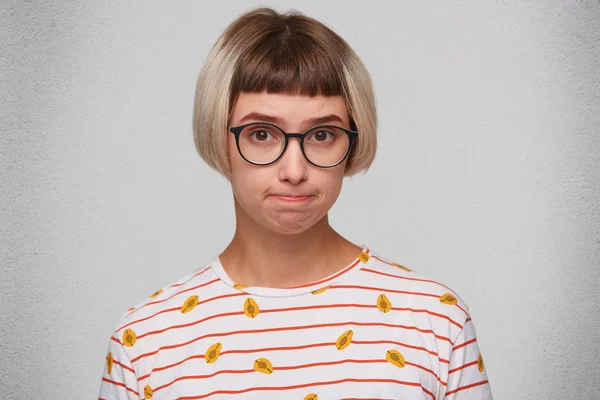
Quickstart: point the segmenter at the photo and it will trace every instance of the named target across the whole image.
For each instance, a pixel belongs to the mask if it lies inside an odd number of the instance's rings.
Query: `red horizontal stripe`
[[[327,343],[320,343],[303,345],[295,346],[285,346],[265,348],[251,349],[236,349],[223,351],[219,354],[222,356],[228,354],[246,354],[259,352],[278,351],[282,351],[301,350],[309,348],[323,347],[327,346],[331,346],[335,345],[335,342],[329,342]]]
[[[418,278],[404,276],[387,273],[367,268],[362,268],[362,270],[370,273],[374,273],[380,275],[391,277],[398,279],[413,281],[423,282],[435,284],[441,286],[450,291],[453,292],[453,290],[439,282],[433,280]],[[375,258],[389,265],[394,266],[390,263],[376,256],[372,256]]]
[[[329,343],[324,343],[312,344],[297,346],[273,347],[268,348],[246,349],[237,349],[222,351],[220,353],[220,357],[229,354],[240,354],[259,353],[271,351],[280,351],[301,350],[311,348],[336,345],[334,341]],[[153,368],[151,373],[145,375],[138,378],[138,381],[142,380],[157,372],[175,367],[182,364],[187,361],[195,359],[204,359],[204,354],[196,354],[175,363],[160,367]]]
[[[224,313],[212,315],[208,317],[185,324],[175,325],[158,330],[150,331],[143,334],[137,336],[137,340],[143,339],[145,337],[163,333],[170,330],[184,328],[196,325],[206,321],[222,317],[231,316],[242,315],[245,313],[242,311],[236,311],[232,312]]]
[[[255,334],[257,333],[296,330],[311,329],[327,327],[353,325],[358,326],[379,326],[418,331],[422,333],[428,333],[441,340],[446,341],[451,344],[453,344],[451,340],[447,337],[435,334],[432,330],[421,329],[414,326],[408,326],[395,324],[377,323],[367,323],[352,321],[347,321],[345,322],[323,324],[318,324],[302,326],[294,326],[269,328],[258,330],[243,330],[228,332],[219,332],[200,336],[186,342],[170,345],[162,346],[158,349],[154,351],[142,354],[131,360],[133,364],[143,358],[156,354],[160,351],[181,347],[188,345],[202,339],[212,337],[222,337],[240,334]]]
[[[111,380],[103,377],[102,380],[105,382],[112,384],[116,386],[119,386],[124,388],[128,391],[132,393],[136,396],[139,396],[138,392],[128,387],[123,383]]]
[[[253,369],[248,369],[244,370],[220,370],[210,374],[202,375],[189,375],[181,376],[163,385],[157,387],[153,389],[154,394],[155,393],[161,390],[170,386],[179,381],[185,380],[204,379],[211,378],[217,375],[226,373],[235,374],[242,374],[253,373],[257,372]]]
[[[167,309],[162,310],[154,314],[147,317],[138,319],[124,325],[118,328],[117,331],[118,332],[131,326],[137,323],[145,321],[157,316],[161,314],[175,311],[179,311],[181,310],[181,306],[177,307],[175,307]]]
[[[216,278],[212,280],[192,287],[179,291],[164,299],[152,301],[146,304],[142,307],[140,309],[146,306],[148,306],[162,303],[171,299],[181,294],[186,293],[190,291],[198,289],[220,281],[220,278]]]
[[[328,343],[321,343],[293,346],[277,347],[250,349],[235,349],[223,351],[220,354],[221,357],[228,354],[238,354],[259,353],[271,351],[281,351],[304,350],[302,349],[330,346],[335,345],[335,341]],[[440,363],[449,364],[449,360],[443,359],[435,352],[419,346],[410,345],[402,342],[386,340],[374,341],[360,341],[354,340],[351,342],[355,345],[386,344],[391,344],[424,352],[437,357]],[[195,359],[204,359],[204,354],[195,354],[177,362],[160,367],[153,368],[151,372],[139,377],[137,381],[141,381],[147,378],[152,374],[178,366],[188,361]]]
[[[463,325],[455,321],[449,317],[445,315],[423,309],[402,308],[396,307],[392,307],[392,310],[407,311],[409,311],[417,313],[426,313],[430,315],[445,319],[447,320],[454,325],[461,329],[463,328]]]
[[[219,394],[241,394],[256,391],[278,391],[298,389],[302,388],[329,385],[333,385],[347,382],[364,383],[395,383],[401,385],[417,387],[421,387],[424,392],[431,396],[435,400],[434,395],[429,391],[423,388],[420,383],[395,380],[391,379],[361,379],[349,378],[333,381],[315,382],[297,385],[274,387],[253,387],[241,390],[218,390],[203,395],[183,397],[178,398],[178,400],[191,400],[200,399]]]
[[[220,352],[220,357],[229,354],[238,354],[261,353],[273,351],[285,351],[302,350],[312,348],[331,346],[335,345],[335,342],[327,342],[327,343],[305,344],[307,345],[273,347],[250,349],[233,349]],[[422,347],[410,345],[402,342],[386,340],[376,341],[359,341],[353,340],[351,344],[357,345],[390,344],[425,352],[429,354],[437,357],[439,362],[448,364],[450,361],[439,358],[439,355],[435,352]],[[151,373],[139,377],[138,381],[144,380],[154,373],[172,368],[180,365],[187,361],[195,359],[204,359],[204,354],[195,354],[175,363],[174,363],[160,367],[153,368]]]
[[[442,295],[438,294],[435,294],[419,292],[406,291],[383,288],[354,285],[332,285],[329,289],[360,289],[367,290],[384,292],[391,293],[404,294],[421,296],[432,297],[438,299]]]
[[[123,364],[120,362],[116,360],[113,360],[113,363],[119,366],[124,369],[129,371],[135,374],[135,372],[132,368],[128,366]]]
[[[444,386],[447,386],[447,383],[442,381],[437,374],[433,371],[418,364],[407,361],[405,361],[405,365],[410,365],[414,367],[418,368],[429,373],[435,377],[438,381],[438,382]]]
[[[316,309],[339,308],[353,307],[360,308],[377,308],[377,305],[373,304],[323,304],[321,305],[312,305],[308,306],[294,307],[275,309],[261,310],[261,313],[278,312],[282,312],[295,311]],[[460,329],[462,329],[463,326],[459,323],[453,320],[448,316],[423,309],[417,309],[397,307],[392,307],[391,311],[392,310],[397,311],[407,311],[417,313],[426,313],[430,315],[445,319],[452,323]]]
[[[117,332],[131,326],[131,325],[148,320],[157,316],[164,313],[171,312],[180,311],[183,304],[180,306],[171,308],[160,311],[150,316],[133,321],[119,328]],[[240,292],[238,293],[232,293],[211,298],[198,302],[196,307],[203,304],[216,300],[225,298],[241,296],[247,295],[246,293]]]
[[[455,351],[459,349],[475,342],[476,342],[476,338],[474,338],[470,340],[461,344],[456,345],[454,346],[453,351]]]
[[[434,394],[430,391],[421,386],[421,387],[423,391],[423,392],[427,394],[433,398],[433,400],[436,400],[436,398]]]
[[[302,311],[320,309],[346,308],[350,307],[359,308],[377,308],[376,304],[324,304],[320,305],[314,305],[295,307],[291,307],[275,309],[267,309],[259,311],[263,314],[279,312]],[[234,312],[230,312],[211,315],[211,316],[184,324],[170,326],[162,329],[147,332],[137,336],[137,340],[141,340],[145,337],[163,333],[170,330],[176,329],[180,329],[196,325],[213,319],[225,317],[242,315],[244,311],[236,311]],[[428,311],[429,310],[419,310],[408,308],[392,308],[392,310],[401,311],[407,311],[419,313],[425,313],[442,318],[446,319],[460,328],[463,326],[444,315]]]
[[[453,373],[468,367],[470,366],[477,365],[478,363],[478,361],[476,360],[465,364],[461,366],[448,371],[448,373],[449,375]]]
[[[460,391],[468,389],[479,386],[484,385],[488,383],[488,380],[483,380],[485,381],[482,381],[467,385],[460,387],[454,390],[450,391],[446,393],[446,397],[447,397]]]
[[[140,307],[132,309],[125,317],[127,317],[134,313],[134,312],[151,305],[159,304],[172,298],[180,294],[196,288],[208,285],[219,281],[218,277],[217,279],[208,282],[193,288],[190,288],[176,293],[167,298],[146,303],[142,304]],[[190,281],[194,278],[202,274],[212,268],[209,266],[195,275],[190,278],[186,283]]]
[[[414,278],[386,273],[366,268],[362,268],[364,271],[381,275],[388,276],[400,279],[418,281],[422,282],[426,282],[436,284],[445,288],[452,292],[452,289],[438,282],[431,280],[426,279]],[[462,307],[457,304],[455,305],[461,310],[467,315],[468,315],[467,311]],[[392,264],[380,258],[373,256],[375,258],[387,264],[392,265]]]
[[[361,364],[378,363],[387,363],[388,361],[384,359],[374,360],[362,360],[347,359],[343,360],[323,362],[288,366],[274,366],[273,371],[286,370],[296,370],[315,367],[323,366],[338,365],[346,363],[357,363]],[[160,390],[165,388],[180,380],[189,379],[204,379],[212,377],[218,374],[227,373],[243,374],[248,373],[253,373],[257,372],[253,369],[247,369],[243,370],[226,370],[218,371],[212,374],[208,375],[185,376],[179,377],[164,385],[158,387],[154,389],[155,393]],[[436,376],[432,371],[425,370],[432,373],[435,377]]]
[[[397,345],[403,347],[426,352],[431,355],[436,356],[440,362],[448,364],[450,361],[443,359],[439,358],[439,354],[434,351],[427,349],[423,347],[411,345],[401,342],[388,340],[370,341],[364,341],[352,340],[352,344],[392,344]]]

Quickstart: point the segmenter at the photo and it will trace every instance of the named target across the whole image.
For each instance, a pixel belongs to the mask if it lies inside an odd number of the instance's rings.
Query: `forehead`
[[[304,121],[330,115],[338,116],[342,120],[345,125],[349,124],[349,117],[346,102],[343,96],[325,96],[321,95],[311,96],[293,94],[269,93],[265,92],[241,92],[238,97],[232,110],[231,119],[231,124],[236,124],[251,113],[267,115],[278,118],[281,125],[294,126],[301,125]]]

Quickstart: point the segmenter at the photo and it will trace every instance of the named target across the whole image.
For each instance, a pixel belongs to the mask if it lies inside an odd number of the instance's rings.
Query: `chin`
[[[297,215],[285,216],[287,215],[278,215],[276,216],[271,216],[264,219],[262,225],[266,228],[274,232],[287,235],[300,234],[314,227],[321,218],[313,220],[310,216],[306,218],[301,218]]]

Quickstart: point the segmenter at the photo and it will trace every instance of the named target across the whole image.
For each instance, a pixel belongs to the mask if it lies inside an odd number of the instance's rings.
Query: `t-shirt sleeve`
[[[453,400],[493,400],[483,359],[478,344],[474,325],[471,317],[468,317],[454,342],[453,348],[450,359],[446,394],[444,399]]]
[[[140,400],[138,389],[137,378],[128,354],[118,337],[116,330],[111,336],[100,386],[99,399],[114,400]]]

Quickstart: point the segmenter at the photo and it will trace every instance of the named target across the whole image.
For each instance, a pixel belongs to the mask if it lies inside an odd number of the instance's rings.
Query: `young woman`
[[[234,197],[236,232],[229,245],[208,264],[175,283],[160,290],[123,315],[111,339],[100,390],[102,399],[362,399],[491,399],[490,387],[467,306],[453,291],[375,253],[374,249],[349,242],[329,225],[328,213],[339,195],[344,177],[368,170],[376,152],[376,114],[371,80],[361,61],[344,40],[318,21],[297,13],[279,14],[271,9],[262,8],[248,12],[232,23],[218,40],[207,59],[198,79],[193,126],[196,147],[203,159],[230,181]]]

